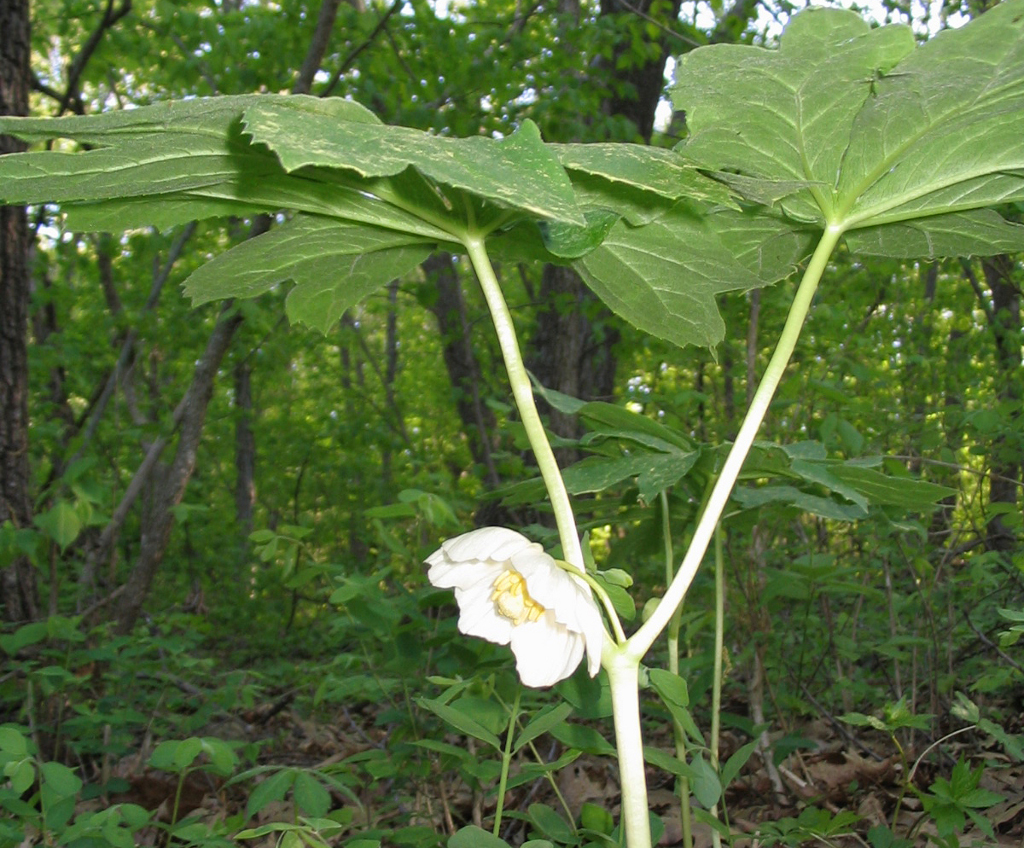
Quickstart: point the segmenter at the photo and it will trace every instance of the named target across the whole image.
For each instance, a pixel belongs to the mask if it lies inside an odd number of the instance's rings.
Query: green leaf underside
[[[683,197],[734,206],[734,200],[724,188],[701,174],[692,163],[670,150],[635,144],[594,143],[590,144],[556,144],[551,146],[561,165],[571,172],[579,172],[601,178],[617,185],[653,193],[672,200]]]
[[[654,222],[634,229],[620,220],[599,247],[573,264],[585,281],[612,310],[643,331],[682,346],[688,343],[712,347],[724,337],[724,326],[715,301],[717,295],[731,291],[742,291],[773,283],[789,275],[795,266],[812,251],[815,233],[795,229],[782,220],[722,208],[705,216],[694,214],[689,204],[680,204]]]
[[[570,414],[579,413],[590,429],[617,438],[624,437],[643,444],[648,438],[688,451],[694,446],[679,432],[662,424],[655,420],[618,405],[599,401],[578,402],[574,408],[568,403],[562,403],[560,399],[568,397],[554,392],[554,398],[563,404],[557,408]]]
[[[204,188],[237,179],[244,173],[246,181],[256,182],[280,170],[275,160],[266,153],[254,152],[238,137],[214,137],[204,133],[176,133],[127,139],[111,147],[101,147],[80,153],[38,152],[11,155],[4,162],[0,200],[6,203],[77,202],[175,193]],[[4,129],[7,122],[0,122],[0,129]]]
[[[189,99],[156,103],[134,109],[117,110],[86,116],[69,115],[57,118],[0,118],[0,129],[28,141],[43,141],[55,138],[70,138],[88,144],[111,144],[120,136],[132,137],[149,134],[160,135],[179,132],[204,134],[222,138],[228,126],[238,121],[247,106],[261,102],[276,101],[288,104],[291,109],[316,115],[329,115],[339,120],[381,124],[380,120],[369,110],[355,102],[339,98],[322,98],[304,95],[248,94]]]
[[[487,244],[498,259],[571,262],[607,305],[641,330],[677,344],[715,345],[725,335],[715,298],[725,292],[747,290],[783,279],[807,257],[825,224],[845,230],[850,249],[896,257],[1005,252],[1024,247],[1024,230],[982,208],[1024,198],[1024,0],[1008,0],[961,29],[943,33],[919,48],[906,26],[871,28],[853,12],[814,8],[792,18],[778,50],[719,44],[693,51],[679,60],[673,101],[686,112],[690,138],[674,152],[631,145],[545,145],[529,120],[509,137],[454,139],[382,124],[362,106],[342,99],[263,95],[195,100],[85,117],[0,120],[0,130],[35,140],[61,136],[98,146],[87,152],[13,154],[0,161],[0,199],[15,203],[60,201],[74,207],[73,224],[114,229],[153,223],[163,227],[201,216],[292,210],[411,236],[382,248],[370,234],[367,262],[357,264],[353,232],[345,231],[331,274],[292,237],[273,253],[272,273],[298,281],[287,302],[290,314],[321,327],[359,292],[437,246],[449,249],[472,232],[494,230]],[[192,279],[191,291],[205,299],[229,295],[211,274]],[[248,274],[245,285],[265,289],[275,281]],[[730,191],[759,205],[737,210]],[[212,271],[236,271],[233,259]],[[718,176],[717,182],[695,171],[695,165]]]
[[[303,96],[243,95],[178,101],[87,116],[67,116],[59,118],[0,118],[0,130],[32,142],[65,137],[97,148],[75,154],[50,151],[16,154],[4,160],[0,200],[7,203],[90,201],[167,193],[210,186],[241,176],[257,180],[263,175],[281,170],[271,154],[252,147],[241,135],[240,119],[246,105],[271,100],[286,104],[294,112],[307,115],[329,115],[355,123],[378,123],[378,119],[366,109],[350,101]]]
[[[936,216],[921,220],[853,230],[846,235],[847,246],[854,253],[901,259],[928,258],[977,254],[992,255],[1020,251],[1024,245],[1024,226],[1008,222],[993,210],[983,209],[975,211]]]
[[[289,279],[297,283],[287,297],[286,308],[289,318],[325,332],[340,318],[343,312],[386,283],[409,272],[427,257],[434,246],[414,236],[311,216],[300,215],[267,233],[238,245],[199,268],[185,282],[185,291],[196,304],[223,298],[256,296]]]
[[[69,204],[62,207],[67,227],[78,232],[112,232],[149,227],[164,230],[193,221],[235,215],[242,213],[236,201],[206,198],[190,193],[183,193],[179,195],[120,199],[78,204]],[[269,213],[276,211],[275,207],[254,205],[243,211],[254,214],[262,212]]]
[[[904,477],[897,477],[850,463],[843,463],[830,466],[830,471],[844,483],[856,489],[877,505],[889,505],[913,510],[929,508],[942,499],[954,494],[956,490],[926,481]]]
[[[276,153],[285,169],[290,172],[307,165],[351,169],[368,178],[396,176],[411,166],[441,185],[466,191],[498,205],[544,218],[580,225],[585,223],[576,204],[570,181],[550,149],[542,142],[537,126],[527,119],[512,135],[498,140],[482,137],[456,138],[439,137],[411,128],[339,121],[326,116],[299,114],[282,103],[269,102],[250,105],[244,115],[245,128],[255,141],[264,143]]]
[[[815,8],[793,17],[776,50],[734,45],[712,45],[681,56],[672,95],[675,107],[686,110],[690,137],[677,149],[754,202],[778,205],[792,220],[839,227],[848,232],[850,249],[899,258],[997,252],[1024,249],[1024,229],[971,211],[1024,197],[1024,18],[1024,0],[1007,0],[961,29],[945,31],[918,48],[907,26],[872,28],[854,12]]]
[[[918,479],[893,476],[849,462],[794,459],[789,467],[780,466],[775,472],[816,485],[851,502],[846,503],[788,485],[769,485],[758,487],[738,488],[732,496],[744,509],[754,509],[769,504],[782,504],[832,520],[851,521],[866,517],[869,506],[893,506],[902,509],[928,511],[940,500],[954,493],[952,489]]]
[[[585,459],[567,469],[564,474],[565,484],[571,495],[603,491],[625,480],[637,477],[640,498],[650,504],[660,492],[673,486],[689,472],[699,455],[697,451],[687,453],[677,452],[667,454],[649,453],[611,458],[595,457]]]
[[[842,521],[852,521],[866,517],[867,510],[855,504],[843,504],[829,497],[811,494],[791,486],[780,485],[757,488],[739,488],[733,492],[732,498],[745,509],[754,509],[770,504],[776,503],[795,507],[801,511],[828,519]]]
[[[185,101],[89,116],[54,119],[0,118],[0,129],[27,139],[69,138],[98,147],[79,153],[33,152],[6,157],[0,167],[0,201],[8,203],[52,202],[90,206],[72,213],[78,226],[99,225],[112,229],[155,224],[162,227],[212,215],[239,214],[287,208],[419,233],[441,241],[451,236],[415,213],[425,210],[436,220],[450,214],[464,229],[465,207],[452,212],[451,201],[419,177],[402,173],[413,167],[440,183],[525,214],[581,226],[585,224],[567,175],[529,122],[507,139],[446,139],[406,128],[385,126],[363,107],[345,100],[289,96],[257,95]],[[321,136],[333,130],[332,148]],[[271,152],[263,143],[281,146]],[[383,202],[375,193],[396,202]]]
[[[585,213],[586,225],[582,227],[555,222],[540,221],[538,224],[545,248],[555,256],[561,258],[578,258],[584,256],[601,244],[618,219],[616,213],[603,210],[592,210]]]

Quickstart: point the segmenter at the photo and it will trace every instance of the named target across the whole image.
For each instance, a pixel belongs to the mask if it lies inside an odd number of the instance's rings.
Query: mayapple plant
[[[813,9],[793,17],[776,48],[712,45],[680,56],[670,96],[686,117],[688,136],[672,151],[630,144],[547,145],[529,120],[505,138],[444,138],[383,123],[354,101],[293,96],[248,96],[193,100],[84,117],[0,120],[0,131],[38,142],[60,136],[89,146],[85,152],[31,152],[0,157],[0,202],[60,204],[72,228],[115,231],[142,226],[166,227],[201,218],[262,213],[279,216],[277,227],[212,259],[184,284],[194,303],[257,295],[290,279],[286,310],[290,318],[325,331],[367,294],[414,269],[434,250],[465,253],[473,266],[493,321],[515,400],[550,500],[560,540],[560,562],[510,528],[486,528],[447,541],[428,560],[431,581],[456,590],[462,632],[511,645],[524,684],[545,687],[571,673],[585,655],[591,675],[602,665],[609,675],[621,778],[623,831],[628,848],[651,848],[638,696],[640,662],[678,609],[708,546],[791,354],[834,250],[901,259],[1024,251],[1024,227],[1004,220],[992,207],[1024,203],[1024,0],[1006,0],[960,29],[945,31],[920,46],[906,25],[873,28],[849,10]],[[803,270],[784,329],[671,583],[651,615],[629,636],[586,566],[567,489],[537,411],[510,315],[492,265],[494,259],[570,264],[610,308],[642,331],[676,343],[713,346],[725,336],[716,296],[768,285]]]

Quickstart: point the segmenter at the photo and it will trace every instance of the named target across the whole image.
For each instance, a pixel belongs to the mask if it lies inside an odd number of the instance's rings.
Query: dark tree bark
[[[28,259],[30,241],[25,208],[0,206],[0,525],[10,521],[16,528],[31,527],[32,512],[29,484],[28,442],[28,372],[27,349],[29,290]],[[0,0],[0,115],[27,115],[30,78],[30,29],[28,0]],[[39,616],[39,601],[35,570],[26,557],[20,557],[0,572],[0,601],[4,620],[9,622],[32,621]],[[9,136],[0,135],[0,155],[25,150],[24,145]]]
[[[317,24],[306,56],[292,90],[296,94],[306,94],[310,93],[311,86],[328,46],[340,4],[340,0],[323,0],[319,11]]]
[[[665,64],[670,50],[678,47],[668,34],[678,20],[681,4],[680,0],[665,2],[661,0],[639,0],[627,4],[617,0],[601,0],[601,16],[641,17],[663,26],[658,35],[646,43],[658,45],[659,51],[658,57],[647,62],[625,62],[627,70],[615,72],[617,93],[610,97],[605,105],[607,113],[626,117],[635,125],[639,136],[646,142],[650,141],[654,129],[655,113],[664,85]],[[634,48],[630,39],[625,39],[615,50],[609,66],[614,68],[619,67],[621,56]]]
[[[544,386],[583,400],[609,399],[613,395],[616,365],[613,348],[619,337],[616,321],[571,268],[549,265],[544,268],[541,283],[541,299],[543,306],[532,342],[528,366]],[[579,435],[577,418],[548,408],[551,429],[559,435],[571,438]],[[579,452],[571,448],[559,448],[554,452],[561,467],[571,464],[579,458]]]
[[[424,271],[435,288],[437,297],[430,307],[437,320],[442,343],[443,357],[455,396],[456,408],[464,425],[469,448],[475,462],[485,470],[487,485],[492,488],[498,485],[499,479],[492,453],[491,435],[495,423],[493,413],[483,402],[480,391],[481,372],[474,350],[461,282],[449,254],[440,253],[432,256],[423,264]]]
[[[208,341],[206,349],[195,369],[193,380],[183,400],[183,412],[176,453],[170,465],[156,483],[154,497],[143,517],[140,552],[119,599],[115,632],[127,635],[133,628],[163,558],[174,521],[173,507],[180,503],[196,465],[198,447],[208,405],[212,395],[217,371],[228,349],[235,332],[242,322],[242,317],[229,302],[225,307]]]

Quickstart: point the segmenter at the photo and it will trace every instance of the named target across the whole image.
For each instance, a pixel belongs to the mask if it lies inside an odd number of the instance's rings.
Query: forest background
[[[280,319],[285,288],[252,301],[193,309],[174,289],[208,258],[268,227],[266,218],[100,235],[70,231],[53,207],[0,210],[0,538],[5,664],[0,680],[5,809],[17,819],[0,836],[17,844],[27,831],[62,835],[63,842],[153,838],[163,830],[179,842],[222,843],[250,824],[290,821],[284,837],[341,844],[434,845],[465,822],[484,823],[494,808],[496,762],[434,701],[440,682],[477,672],[457,707],[487,729],[504,717],[486,697],[503,691],[511,664],[503,650],[456,641],[449,597],[424,585],[422,558],[469,524],[526,527],[539,540],[553,536],[480,295],[464,262],[440,255],[351,311],[324,335]],[[780,446],[816,440],[834,458],[886,457],[885,471],[949,488],[938,510],[884,490],[864,513],[808,484],[768,487],[746,479],[727,522],[725,753],[759,748],[727,795],[737,830],[760,828],[762,840],[863,839],[882,821],[909,839],[947,839],[967,827],[989,840],[1021,837],[1022,582],[1021,471],[1024,442],[1019,259],[1011,256],[926,262],[852,261],[839,252],[761,437]],[[390,122],[454,136],[506,134],[529,117],[548,141],[637,141],[671,147],[686,128],[662,103],[669,58],[707,43],[773,44],[792,4],[671,2],[392,4],[35,3],[1,1],[0,114],[90,114],[171,99],[264,91],[352,97]],[[603,403],[713,445],[731,439],[784,319],[791,282],[720,300],[727,336],[713,351],[673,347],[621,323],[565,267],[501,266],[499,271],[537,384],[570,397]],[[664,520],[681,547],[692,524],[693,490],[679,482],[662,502],[635,473],[604,480],[586,464],[618,422],[610,411],[575,417],[555,393],[546,415],[599,565],[628,569],[647,593],[660,588]],[[605,714],[598,691],[575,679],[559,693],[573,704],[575,724],[550,728],[542,763],[512,787],[513,843],[533,834],[567,845],[596,839],[615,803],[614,775],[601,760]],[[683,611],[689,706],[699,727],[708,728],[714,581],[700,574]],[[983,9],[887,6],[869,14],[913,23],[922,37]],[[935,781],[960,779],[959,820],[935,812]],[[664,707],[645,701],[652,744],[672,745]],[[561,793],[569,820],[556,824],[539,808]],[[666,844],[677,842],[669,799],[661,798]],[[4,136],[0,153],[21,149]]]

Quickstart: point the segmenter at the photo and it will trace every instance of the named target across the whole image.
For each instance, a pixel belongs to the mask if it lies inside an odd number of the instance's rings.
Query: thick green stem
[[[569,497],[535,403],[529,376],[524,365],[510,314],[485,248],[483,235],[468,235],[463,242],[474,268],[494,325],[515,401],[544,482],[554,513],[565,560],[585,572],[585,566],[580,541]]]
[[[830,226],[825,230],[801,280],[779,341],[760,383],[695,531],[692,541],[671,585],[652,615],[628,640],[628,651],[639,660],[645,654],[662,631],[681,602],[706,552],[714,531],[727,503],[740,471],[792,355],[815,291],[831,254],[843,231],[840,227]]]
[[[652,848],[639,707],[639,664],[634,659],[618,652],[609,658],[607,651],[604,664],[609,676],[620,778],[621,802],[620,824],[625,834],[625,845],[629,848]]]

